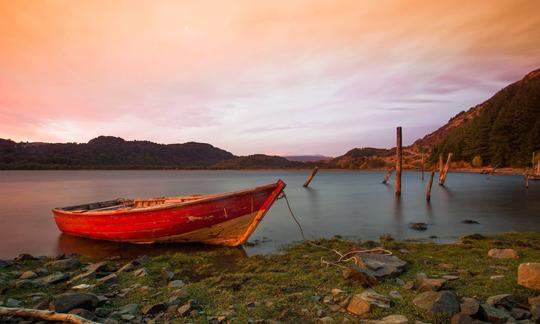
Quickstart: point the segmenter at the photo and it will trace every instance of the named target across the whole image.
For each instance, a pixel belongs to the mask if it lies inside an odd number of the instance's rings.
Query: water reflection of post
[[[453,198],[453,192],[448,188],[444,186],[441,186],[441,193],[442,191],[444,195],[443,196],[449,200]]]

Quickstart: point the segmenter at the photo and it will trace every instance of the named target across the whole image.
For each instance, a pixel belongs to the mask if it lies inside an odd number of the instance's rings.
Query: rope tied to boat
[[[283,190],[279,195],[277,199],[285,199],[286,204],[291,216],[297,225],[300,231],[303,241],[312,246],[334,252],[336,254],[340,257],[334,262],[325,261],[321,256],[321,266],[325,264],[327,267],[331,266],[337,266],[343,268],[348,268],[339,263],[346,263],[352,260],[356,265],[360,265],[361,259],[357,254],[364,253],[377,253],[389,255],[394,254],[390,251],[381,247],[377,247],[372,249],[360,250],[354,250],[344,253],[337,250],[320,245],[306,239],[303,229],[300,223],[296,217],[292,209],[286,194]],[[351,257],[347,256],[354,255]]]

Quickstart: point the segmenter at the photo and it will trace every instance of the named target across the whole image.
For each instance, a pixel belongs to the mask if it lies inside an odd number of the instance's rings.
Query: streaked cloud
[[[510,82],[516,81],[529,71],[540,67],[540,2],[534,0],[456,1],[398,0],[368,1],[124,1],[54,0],[32,1],[0,1],[0,137],[34,141],[85,141],[102,134],[121,136],[127,139],[145,139],[167,143],[193,141],[208,142],[236,153],[305,154],[316,153],[338,155],[355,146],[390,146],[394,144],[394,126],[403,125],[405,141],[409,143],[445,122],[456,113],[483,101]]]

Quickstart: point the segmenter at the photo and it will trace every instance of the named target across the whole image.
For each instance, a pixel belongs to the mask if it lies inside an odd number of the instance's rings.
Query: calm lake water
[[[286,193],[294,211],[308,238],[330,238],[335,235],[357,239],[377,239],[382,233],[389,233],[397,239],[438,237],[434,241],[443,242],[452,241],[464,233],[492,233],[508,231],[540,231],[540,182],[531,182],[529,190],[525,191],[523,177],[504,175],[487,176],[478,174],[450,173],[445,187],[433,186],[431,204],[425,201],[425,191],[428,175],[422,182],[420,172],[404,172],[401,199],[394,196],[393,178],[388,186],[381,183],[385,172],[347,171],[322,171],[314,178],[310,189],[301,187],[309,171],[0,171],[0,258],[11,258],[23,252],[39,255],[51,255],[74,252],[99,258],[114,255],[129,257],[141,254],[151,254],[174,250],[210,249],[200,245],[132,245],[95,241],[63,235],[57,230],[50,210],[55,207],[122,197],[144,197],[215,193],[237,190],[276,181],[279,177],[287,183]],[[301,239],[298,228],[290,216],[284,200],[278,199],[250,239],[263,241],[256,246],[242,248],[248,254],[273,252],[281,245]],[[410,222],[428,222],[428,230],[420,232],[409,229]],[[463,219],[473,219],[481,223],[476,225],[461,224]]]

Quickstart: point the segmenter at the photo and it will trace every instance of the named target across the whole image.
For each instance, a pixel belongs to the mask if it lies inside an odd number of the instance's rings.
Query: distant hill
[[[283,158],[260,155],[254,157],[238,157],[229,152],[215,147],[209,144],[192,142],[181,144],[159,144],[147,141],[126,141],[120,137],[101,136],[84,143],[17,143],[10,140],[0,139],[0,169],[158,169],[165,168],[194,169],[217,168],[235,168],[239,166],[243,168],[280,167],[299,167],[302,163],[293,163]]]
[[[284,168],[301,168],[305,165],[301,162],[291,161],[283,157],[277,156],[271,156],[260,154],[238,157],[218,163],[212,166],[212,168],[217,169],[261,169]]]
[[[332,157],[330,157],[322,155],[295,155],[293,156],[282,156],[285,158],[290,161],[303,162],[311,162],[328,161],[332,159]]]
[[[457,115],[446,125],[437,130],[431,138],[437,138],[432,143],[431,160],[434,161],[441,152],[444,156],[451,151],[454,155],[455,160],[462,160],[476,166],[489,165],[497,167],[509,166],[516,167],[525,167],[530,166],[532,153],[540,151],[540,69],[527,74],[523,79],[508,86],[498,92],[492,97],[483,103]],[[422,141],[429,142],[431,134],[414,144],[422,145]],[[459,124],[451,128],[452,123]]]

